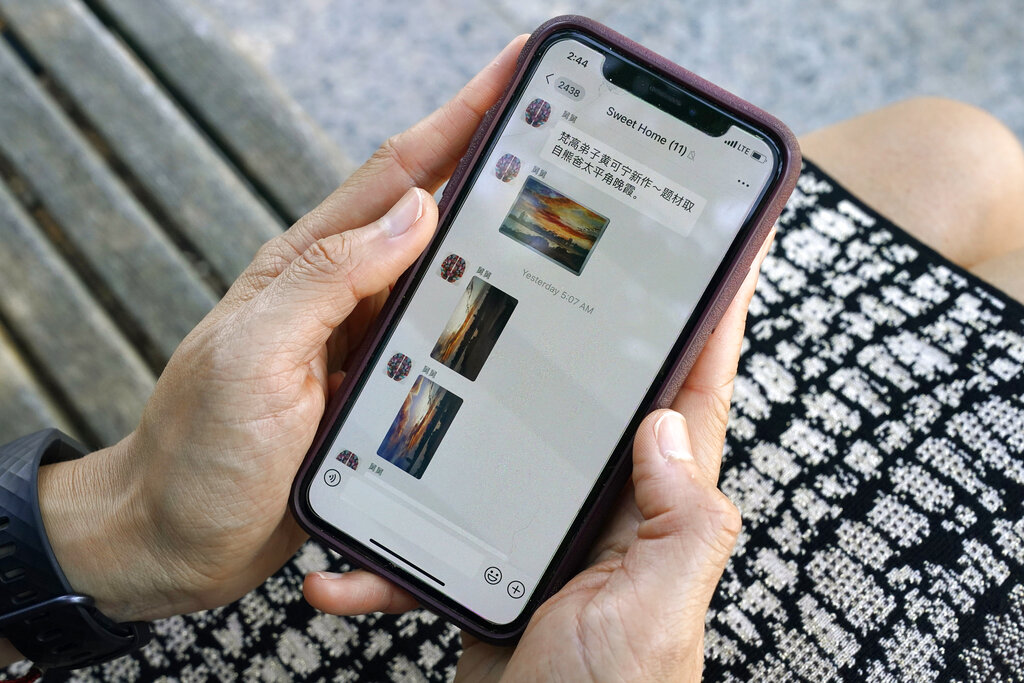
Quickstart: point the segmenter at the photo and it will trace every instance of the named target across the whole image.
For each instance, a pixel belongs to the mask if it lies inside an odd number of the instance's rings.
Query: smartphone
[[[534,610],[572,575],[630,472],[632,436],[646,413],[670,403],[705,340],[734,294],[795,183],[800,157],[792,134],[775,119],[593,21],[564,16],[543,25],[528,41],[505,97],[489,114],[443,195],[438,233],[416,265],[401,278],[335,398],[294,483],[291,504],[296,518],[313,537],[411,591],[421,602],[478,637],[500,643],[518,638]]]

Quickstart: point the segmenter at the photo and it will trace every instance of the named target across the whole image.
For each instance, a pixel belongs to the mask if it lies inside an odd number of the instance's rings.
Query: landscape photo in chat
[[[499,231],[577,275],[581,273],[595,245],[608,224],[608,219],[585,207],[541,182],[534,177],[530,176],[502,224]]]
[[[467,287],[442,331],[430,355],[434,359],[462,375],[471,381],[476,379],[479,373],[517,305],[517,300],[479,277],[473,277]]]
[[[418,479],[422,477],[462,404],[461,398],[421,375],[415,381],[378,450],[377,454]]]

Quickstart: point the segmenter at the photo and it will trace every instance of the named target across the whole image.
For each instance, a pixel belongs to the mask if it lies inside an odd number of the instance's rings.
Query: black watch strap
[[[140,622],[117,624],[95,609],[91,597],[74,593],[56,559],[43,527],[38,498],[38,469],[40,465],[70,460],[84,455],[84,448],[54,428],[27,436],[0,447],[0,632],[27,658],[42,668],[80,668],[118,657],[144,644],[150,637],[148,624]]]

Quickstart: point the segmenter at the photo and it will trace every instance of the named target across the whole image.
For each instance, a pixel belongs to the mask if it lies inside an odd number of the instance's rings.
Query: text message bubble
[[[541,157],[542,162],[551,163],[667,227],[685,237],[690,232],[706,206],[706,200],[695,192],[659,174],[640,162],[590,135],[566,123],[560,123],[543,150]]]

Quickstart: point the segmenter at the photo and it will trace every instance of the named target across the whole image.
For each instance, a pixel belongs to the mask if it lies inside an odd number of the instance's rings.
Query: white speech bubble
[[[689,234],[706,206],[705,198],[678,183],[671,180],[600,140],[564,122],[560,122],[544,147],[541,158],[542,162],[555,165],[635,210],[651,218],[684,237]]]

